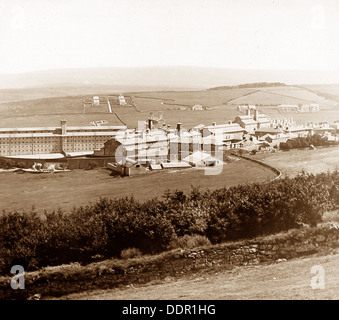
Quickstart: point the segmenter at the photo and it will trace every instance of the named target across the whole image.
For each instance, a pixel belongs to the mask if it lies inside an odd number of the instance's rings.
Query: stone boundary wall
[[[229,269],[236,266],[270,264],[294,258],[307,256],[315,254],[320,255],[327,255],[337,251],[339,247],[339,226],[332,224],[327,224],[320,227],[296,229],[283,233],[255,239],[221,244],[193,249],[178,249],[157,255],[125,260],[114,259],[95,262],[83,267],[78,263],[44,268],[38,271],[25,273],[26,285],[25,290],[13,290],[10,286],[11,276],[0,277],[0,299],[26,299],[38,294],[44,297],[59,296],[81,291],[131,286],[135,284],[144,284],[152,281],[178,278],[202,270],[213,270],[213,268]]]
[[[262,263],[273,263],[282,260],[286,260],[298,257],[316,254],[326,254],[339,247],[339,227],[335,225],[319,228],[309,228],[302,230],[298,230],[277,236],[270,236],[267,238],[257,239],[235,243],[219,245],[210,249],[183,251],[182,254],[187,258],[192,260],[192,264],[196,266],[215,264],[247,265],[252,264],[256,265]]]
[[[269,169],[274,172],[277,176],[270,181],[272,181],[276,179],[278,179],[282,177],[282,172],[278,169],[261,161],[244,156],[243,155],[233,154],[234,156],[242,158],[246,160],[254,162],[260,165]]]

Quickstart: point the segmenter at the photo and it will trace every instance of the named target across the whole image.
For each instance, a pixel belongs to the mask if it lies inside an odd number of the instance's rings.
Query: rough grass
[[[230,270],[213,270],[213,273],[204,271],[183,279],[175,279],[169,278],[144,285],[130,285],[124,288],[115,289],[90,291],[62,296],[58,299],[65,300],[155,300],[161,299],[183,300],[328,300],[339,300],[339,253],[330,256],[320,257],[311,257],[304,259],[295,259],[275,264],[260,266],[236,267]],[[311,279],[316,275],[311,272],[311,268],[316,265],[321,265],[325,271],[325,289],[311,289]]]
[[[54,174],[46,174],[36,175],[28,173],[21,173],[5,172],[0,173],[0,187],[2,191],[0,197],[0,213],[2,210],[11,211],[15,210],[22,211],[28,211],[33,207],[39,212],[57,210],[59,206],[62,210],[72,210],[74,206],[78,207],[84,205],[97,202],[101,196],[109,198],[132,196],[138,200],[143,201],[162,196],[168,189],[172,190],[179,189],[186,192],[190,191],[193,186],[211,190],[251,182],[263,182],[276,177],[272,171],[249,161],[240,160],[225,164],[220,175],[204,175],[204,171],[199,169],[171,170],[160,172],[150,172],[144,175],[128,177],[111,176],[108,169],[83,170]]]
[[[251,155],[250,157],[264,162],[280,170],[284,175],[293,176],[299,174],[302,170],[306,172],[316,174],[322,172],[331,171],[339,169],[339,147],[327,147],[325,148],[320,148],[316,150],[309,150],[308,148],[301,150],[282,151],[274,153],[266,153]]]
[[[137,108],[113,106],[113,109],[127,126],[132,128],[137,127],[139,121],[145,121],[151,112],[162,110],[165,122],[173,127],[179,120],[188,129],[201,123],[210,124],[215,121],[219,123],[225,123],[241,113],[236,110],[236,105],[245,103],[263,105],[286,103],[305,103],[309,100],[321,103],[322,108],[325,101],[327,105],[327,109],[317,113],[302,114],[288,113],[281,114],[276,110],[259,106],[259,110],[266,113],[272,117],[281,118],[292,117],[301,123],[307,121],[332,121],[338,112],[329,101],[300,87],[280,87],[276,88],[262,88],[273,93],[259,92],[257,88],[252,88],[217,90],[185,91],[132,92],[126,92],[125,96],[134,96]],[[102,108],[88,108],[87,113],[83,115],[82,98],[86,96],[97,95],[115,95],[106,87],[95,87],[93,88],[74,88],[74,92],[71,96],[71,90],[67,88],[54,89],[28,92],[26,90],[10,92],[0,90],[0,127],[50,126],[58,126],[61,117],[66,119],[69,125],[89,125],[90,121],[107,120],[109,125],[118,125],[122,124],[114,114],[109,114],[106,106]],[[212,109],[203,111],[177,110],[180,105],[187,106],[192,106],[196,104],[201,104]],[[60,96],[55,98],[59,91]],[[15,102],[2,102],[12,100]],[[291,96],[286,98],[285,94]]]

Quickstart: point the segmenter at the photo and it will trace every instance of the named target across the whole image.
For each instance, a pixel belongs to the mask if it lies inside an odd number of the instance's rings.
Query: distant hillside
[[[0,75],[0,89],[20,88],[57,87],[63,86],[72,87],[107,85],[112,87],[112,91],[116,87],[124,91],[131,89],[121,89],[124,87],[143,87],[143,92],[145,87],[153,88],[155,90],[167,88],[168,91],[172,88],[199,89],[204,89],[221,86],[235,86],[245,83],[255,83],[266,82],[270,83],[279,82],[289,84],[321,84],[338,83],[339,75],[339,70],[331,71],[280,70],[250,70],[218,68],[198,67],[174,66],[166,67],[134,67],[124,68],[120,67],[77,69],[66,69],[39,71],[20,74]]]
[[[220,86],[207,89],[210,90],[219,90],[232,89],[251,88],[256,88],[273,87],[277,87],[286,86],[286,84],[279,82],[267,83],[269,82],[261,82],[257,83],[252,83],[242,84],[234,86]]]

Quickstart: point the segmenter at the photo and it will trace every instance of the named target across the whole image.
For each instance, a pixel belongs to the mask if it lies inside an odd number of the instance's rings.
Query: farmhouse
[[[286,104],[282,104],[277,107],[278,111],[283,112],[298,112],[299,110],[299,109],[298,105],[290,105]]]
[[[313,104],[307,105],[309,104],[302,104],[304,105],[300,105],[298,109],[299,112],[318,112],[320,109],[318,104]]]
[[[98,96],[94,96],[93,99],[92,105],[97,106],[101,105],[100,104],[100,100]]]
[[[199,111],[203,110],[203,106],[199,104],[195,104],[192,108],[192,110],[199,110]]]
[[[119,104],[122,106],[126,106],[127,104],[125,100],[125,97],[122,95],[120,95],[119,98]]]

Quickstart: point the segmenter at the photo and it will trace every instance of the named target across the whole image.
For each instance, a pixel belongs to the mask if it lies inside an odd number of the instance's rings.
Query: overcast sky
[[[64,68],[157,66],[181,65],[231,68],[254,69],[314,69],[339,70],[339,0],[173,0],[0,0],[0,74],[15,73],[37,70]]]

